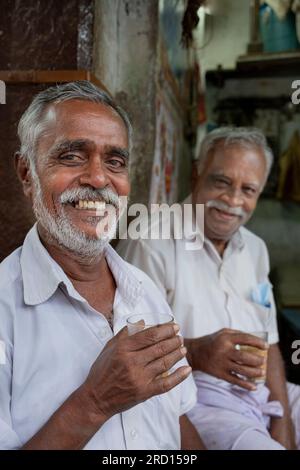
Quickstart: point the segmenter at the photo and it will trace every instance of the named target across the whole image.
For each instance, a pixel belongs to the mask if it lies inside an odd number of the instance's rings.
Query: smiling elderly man
[[[254,210],[271,168],[273,155],[262,133],[258,130],[241,128],[220,128],[207,135],[202,144],[199,161],[197,181],[192,196],[183,203],[204,204],[204,247],[196,251],[185,249],[189,238],[164,240],[141,239],[121,242],[119,252],[128,260],[149,274],[163,293],[177,318],[188,349],[188,359],[193,367],[198,391],[198,403],[189,415],[192,421],[201,432],[202,438],[208,449],[273,449],[294,448],[295,442],[283,365],[277,343],[278,339],[274,301],[268,277],[269,269],[268,253],[264,242],[242,226],[247,222]],[[289,384],[288,389],[296,431],[298,447],[300,438],[300,414],[299,391],[297,386]],[[265,360],[262,356],[268,345],[261,339],[249,334],[268,330],[269,340],[266,386],[252,383],[265,375]],[[260,348],[260,355],[252,348]],[[246,352],[240,345],[249,347]]]
[[[37,95],[21,119],[18,130],[22,148],[16,157],[16,169],[25,194],[32,203],[37,222],[27,235],[23,246],[10,255],[0,266],[0,337],[6,348],[5,363],[0,365],[0,449],[171,449],[201,447],[201,440],[184,414],[195,404],[196,394],[190,368],[184,358],[186,352],[176,324],[172,323],[146,329],[132,336],[127,336],[126,317],[133,313],[157,312],[170,313],[169,307],[151,280],[142,272],[123,261],[109,245],[120,214],[119,197],[129,194],[128,162],[131,127],[127,116],[107,94],[88,82],[82,81],[50,88]],[[115,224],[108,218],[114,208]],[[172,373],[162,374],[172,368]]]

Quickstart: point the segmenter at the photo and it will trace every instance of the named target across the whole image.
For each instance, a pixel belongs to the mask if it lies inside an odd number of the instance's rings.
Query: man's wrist
[[[103,412],[96,406],[95,400],[92,391],[85,383],[74,392],[73,399],[76,404],[76,408],[82,412],[82,417],[84,421],[86,421],[85,425],[89,428],[94,429],[98,429],[107,421],[109,417],[105,416]]]
[[[195,338],[189,338],[191,339],[186,339],[184,340],[184,344],[187,349],[187,355],[186,357],[188,362],[192,368],[194,370],[199,369],[199,365],[198,367],[199,361],[195,350],[196,348],[196,344],[199,339],[199,338],[193,339]]]

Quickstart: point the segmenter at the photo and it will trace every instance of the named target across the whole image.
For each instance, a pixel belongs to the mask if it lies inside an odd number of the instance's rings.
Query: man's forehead
[[[207,162],[209,167],[214,167],[216,166],[224,168],[231,166],[238,167],[240,162],[241,166],[247,164],[251,167],[256,168],[261,167],[265,167],[266,163],[264,155],[262,151],[259,147],[254,146],[240,143],[235,143],[227,145],[224,145],[224,143],[219,143],[215,148],[210,150]]]
[[[93,137],[89,138],[93,133],[96,138],[108,129],[101,124],[105,120],[108,124],[109,130],[106,134],[111,134],[114,140],[118,141],[122,140],[122,144],[126,147],[128,144],[128,132],[122,119],[115,110],[105,105],[82,100],[69,100],[63,102],[50,104],[46,111],[44,117],[42,125],[43,129],[39,138],[38,147],[44,144],[51,147],[56,146],[65,141],[80,140],[92,142]]]
[[[68,122],[72,122],[76,119],[84,119],[87,114],[91,117],[108,119],[117,121],[125,127],[125,124],[120,116],[115,109],[108,105],[101,103],[94,102],[86,100],[78,99],[71,99],[60,102],[56,102],[49,104],[46,110],[45,114],[45,118],[53,121],[64,120]]]

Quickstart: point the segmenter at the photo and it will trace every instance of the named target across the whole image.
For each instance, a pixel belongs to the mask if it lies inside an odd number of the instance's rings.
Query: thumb
[[[119,331],[115,336],[116,338],[120,338],[128,336],[128,333],[127,326],[124,327],[120,330]]]

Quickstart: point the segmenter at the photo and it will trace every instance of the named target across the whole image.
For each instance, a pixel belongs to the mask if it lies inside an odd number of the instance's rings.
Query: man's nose
[[[244,201],[243,196],[239,188],[229,188],[223,195],[222,199],[225,202],[230,206],[233,207],[238,207],[242,206]]]
[[[106,169],[105,165],[99,157],[97,158],[90,158],[88,164],[83,173],[80,177],[80,185],[89,185],[95,188],[102,188],[107,186],[108,182],[108,178]]]

